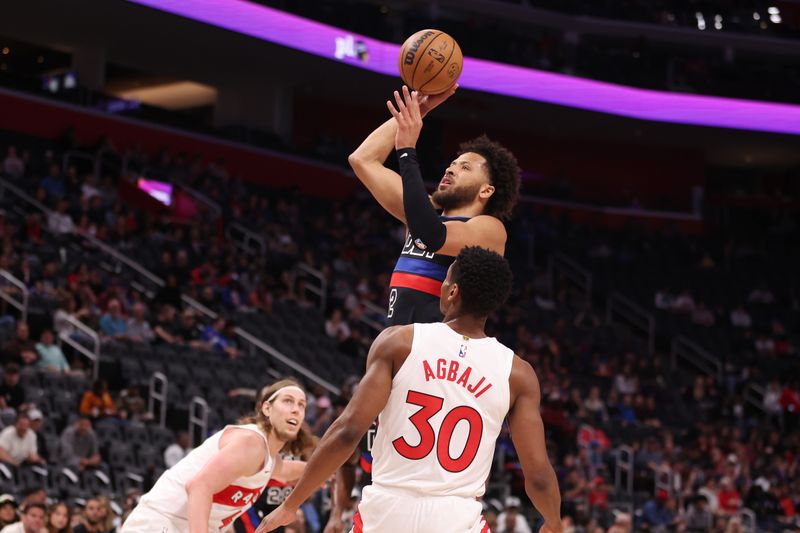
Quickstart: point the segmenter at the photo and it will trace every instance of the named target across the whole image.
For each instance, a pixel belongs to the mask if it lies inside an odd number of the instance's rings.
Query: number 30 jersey
[[[496,440],[509,409],[510,398],[509,381],[514,353],[494,338],[473,339],[460,335],[444,323],[414,324],[412,348],[406,360],[394,377],[388,402],[379,416],[378,429],[373,448],[373,486],[386,489],[399,489],[425,496],[457,496],[476,498],[484,493],[486,480],[490,472]]]

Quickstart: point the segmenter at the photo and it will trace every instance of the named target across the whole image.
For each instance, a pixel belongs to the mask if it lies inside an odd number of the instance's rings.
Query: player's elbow
[[[532,474],[524,476],[530,488],[539,493],[549,491],[557,481],[554,470],[550,464],[547,462],[536,468]]]
[[[365,158],[361,155],[357,149],[355,152],[351,153],[348,157],[348,162],[353,170],[357,171],[363,167],[365,163]]]
[[[334,422],[331,427],[332,437],[342,445],[348,447],[355,447],[358,443],[365,432],[360,429],[349,417],[343,416]]]
[[[192,495],[197,493],[199,488],[202,483],[198,478],[198,476],[195,476],[187,482],[185,486],[185,490],[188,496],[192,496]]]

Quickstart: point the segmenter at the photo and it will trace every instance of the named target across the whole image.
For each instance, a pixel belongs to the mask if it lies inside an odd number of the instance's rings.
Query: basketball
[[[401,47],[398,64],[401,77],[405,84],[410,88],[424,94],[438,94],[445,91],[455,84],[461,73],[463,65],[463,55],[458,43],[449,35],[441,31],[433,29],[425,29],[417,32],[410,36]]]

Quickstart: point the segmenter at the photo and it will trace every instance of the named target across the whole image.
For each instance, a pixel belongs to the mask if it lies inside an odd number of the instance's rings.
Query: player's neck
[[[445,315],[443,322],[458,334],[473,338],[482,338],[486,337],[485,328],[487,317],[480,318],[468,315],[454,316]]]
[[[473,204],[451,209],[442,210],[442,216],[449,217],[463,217],[472,218],[483,214],[484,205],[481,203],[473,203]]]
[[[270,456],[274,457],[282,450],[286,443],[286,441],[280,440],[274,431],[270,431],[267,436],[268,450]]]

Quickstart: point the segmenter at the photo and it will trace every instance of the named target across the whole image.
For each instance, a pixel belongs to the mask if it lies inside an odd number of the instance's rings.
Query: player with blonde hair
[[[239,425],[230,425],[213,435],[160,477],[152,489],[144,495],[121,528],[121,533],[215,533],[231,531],[233,522],[254,504],[271,478],[292,484],[299,478],[305,467],[305,462],[282,460],[279,452],[288,448],[290,452],[297,454],[311,443],[311,435],[303,427],[307,400],[305,390],[293,379],[284,379],[264,388],[257,398],[254,414],[240,421]]]

